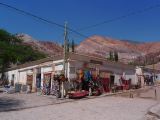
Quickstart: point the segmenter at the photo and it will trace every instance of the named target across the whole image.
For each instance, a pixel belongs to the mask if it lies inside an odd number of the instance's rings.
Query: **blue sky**
[[[63,25],[66,20],[69,27],[76,30],[105,21],[105,20],[109,20],[116,17],[127,14],[131,12],[141,10],[157,4],[160,4],[160,0],[0,0],[2,2],[7,4],[18,8],[49,20]],[[127,17],[127,18],[116,21],[98,26],[94,28],[84,30],[79,32],[87,36],[97,35],[101,35],[110,37],[118,39],[124,39],[145,42],[160,41],[160,7],[136,15]],[[62,44],[63,38],[63,29],[56,26],[47,24],[39,21],[33,18],[20,14],[13,10],[0,6],[0,28],[6,29],[8,31],[12,33],[26,33],[36,38],[34,39],[55,41]],[[82,37],[73,33],[69,33],[69,38],[70,40],[74,39],[78,43],[86,38]]]

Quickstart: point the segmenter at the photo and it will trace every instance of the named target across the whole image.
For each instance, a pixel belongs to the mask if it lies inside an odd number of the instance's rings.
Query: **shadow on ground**
[[[11,98],[7,98],[3,97],[5,98],[0,98],[0,112],[7,111],[11,111],[9,110],[15,109],[19,107],[20,107],[23,102],[22,100],[16,100]]]

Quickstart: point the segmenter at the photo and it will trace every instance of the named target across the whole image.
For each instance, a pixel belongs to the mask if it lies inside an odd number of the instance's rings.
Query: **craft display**
[[[51,82],[51,73],[47,73],[49,74],[44,74],[44,78],[43,87],[43,94],[48,95],[50,94]]]
[[[33,75],[27,75],[27,84],[29,88],[29,92],[31,92],[32,88],[33,79]]]
[[[56,96],[58,99],[60,96],[60,81],[59,76],[56,76],[56,74],[53,78],[52,83],[52,87],[51,94]]]

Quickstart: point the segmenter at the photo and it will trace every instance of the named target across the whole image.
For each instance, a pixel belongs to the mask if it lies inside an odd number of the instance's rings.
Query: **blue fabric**
[[[89,71],[85,71],[84,74],[84,80],[86,81],[90,81],[91,79],[91,75]]]

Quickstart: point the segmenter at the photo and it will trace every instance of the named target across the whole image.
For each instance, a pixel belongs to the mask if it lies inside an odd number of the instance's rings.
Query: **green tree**
[[[75,44],[73,39],[72,42],[72,46],[71,44],[72,50],[73,53],[75,50]]]
[[[118,62],[119,58],[118,56],[118,52],[115,51],[114,54],[114,61]]]
[[[109,60],[113,61],[114,59],[113,52],[111,50],[109,53]]]
[[[70,43],[68,41],[66,48],[67,46],[66,50],[67,48],[67,52],[70,52]]]
[[[15,65],[24,63],[26,62],[35,60],[40,59],[45,57],[45,55],[39,52],[32,49],[32,47],[28,46],[23,44],[23,40],[20,39],[4,30],[0,29],[0,69],[1,77],[0,79],[3,83],[6,79],[5,72],[10,66],[11,68],[11,64],[15,64]]]

